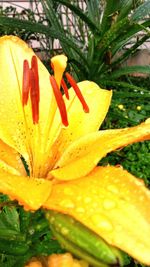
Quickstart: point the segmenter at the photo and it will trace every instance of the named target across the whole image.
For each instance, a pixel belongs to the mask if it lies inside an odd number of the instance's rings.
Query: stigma
[[[51,58],[51,67],[54,73],[54,74],[50,76],[50,82],[56,102],[60,115],[62,123],[66,128],[69,125],[66,106],[65,104],[64,95],[69,102],[70,97],[69,96],[68,83],[72,87],[83,108],[83,111],[87,113],[89,112],[89,108],[83,96],[79,87],[73,77],[67,72],[65,72],[67,65],[67,57],[63,55],[59,55]],[[31,61],[30,65],[27,60],[24,60],[23,65],[23,69],[22,92],[22,103],[23,107],[28,104],[29,97],[31,101],[32,115],[33,124],[38,124],[39,120],[39,115],[40,93],[39,80],[38,63],[37,56],[33,55]],[[65,76],[67,84],[64,79]]]

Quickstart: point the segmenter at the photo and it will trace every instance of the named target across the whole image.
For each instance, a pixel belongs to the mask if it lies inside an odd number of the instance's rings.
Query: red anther
[[[30,84],[30,73],[29,64],[27,60],[24,60],[23,65],[23,74],[22,89],[22,103],[23,107],[25,105],[27,105],[28,100],[29,96]]]
[[[54,77],[55,76],[50,76],[50,81],[54,94],[58,107],[61,117],[61,118],[63,125],[67,127],[68,125],[68,121],[66,108],[64,100],[60,90],[56,81]]]
[[[38,66],[37,58],[34,54],[34,56],[32,56],[31,64],[31,68],[34,73],[35,88],[37,99],[38,103],[40,100],[40,94],[39,85],[39,81]]]
[[[65,95],[68,100],[69,100],[69,94],[67,86],[63,78],[62,77],[61,84],[61,85],[63,89]]]
[[[32,116],[33,122],[34,124],[38,123],[39,119],[39,105],[38,96],[39,92],[37,90],[36,81],[36,77],[35,73],[33,69],[30,69],[30,81],[31,85],[30,96],[31,100],[32,112]]]
[[[89,112],[89,108],[79,88],[76,82],[73,78],[69,73],[67,73],[65,74],[68,81],[74,90],[83,107],[83,110],[87,113]]]

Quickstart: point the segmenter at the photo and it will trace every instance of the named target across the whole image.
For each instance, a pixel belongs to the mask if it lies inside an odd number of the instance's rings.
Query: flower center
[[[23,67],[23,71],[22,94],[22,103],[23,107],[28,104],[29,97],[30,95],[32,111],[32,116],[33,124],[37,124],[39,121],[39,112],[40,94],[39,81],[38,66],[37,57],[34,55],[32,58],[31,63],[31,67],[29,67],[29,62],[26,60],[24,60]],[[51,66],[54,72],[54,75],[50,76],[50,84],[51,84],[58,108],[60,113],[62,124],[67,127],[69,125],[68,120],[66,107],[63,95],[62,94],[60,88],[62,88],[62,90],[66,98],[69,100],[69,93],[68,88],[63,78],[63,74],[66,68],[67,62],[67,58],[63,55],[59,55],[61,56],[56,56],[52,58],[51,62]],[[71,86],[82,105],[84,112],[88,113],[89,112],[89,108],[79,88],[79,87],[73,77],[72,77],[67,71],[65,75],[67,80],[67,81]]]

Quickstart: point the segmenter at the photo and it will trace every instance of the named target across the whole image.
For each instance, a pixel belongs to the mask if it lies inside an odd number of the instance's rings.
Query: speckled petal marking
[[[150,123],[149,119],[143,123],[139,125],[134,127],[121,129],[111,130],[106,130],[97,132],[87,135],[73,143],[68,147],[56,165],[56,169],[50,171],[51,175],[58,179],[62,180],[66,180],[78,178],[82,177],[86,175],[96,166],[100,159],[104,157],[108,153],[122,147],[132,143],[144,140],[150,140]]]

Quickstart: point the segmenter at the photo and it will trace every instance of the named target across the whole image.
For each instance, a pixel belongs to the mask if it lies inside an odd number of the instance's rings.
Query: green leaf
[[[19,216],[17,210],[16,212],[16,208],[12,206],[8,207],[10,206],[5,206],[2,210],[0,214],[0,230],[4,230],[8,228],[16,232],[20,232]]]
[[[120,81],[110,80],[108,78],[104,80],[102,80],[100,81],[101,85],[105,87],[108,86],[109,88],[113,87],[113,88],[117,87],[115,88],[120,88],[120,90],[123,88],[127,89],[125,90],[127,91],[118,92],[116,93],[122,97],[129,97],[129,98],[134,96],[137,97],[146,98],[150,98],[150,94],[146,89],[129,83]],[[130,89],[134,91],[136,92],[132,93],[128,90]]]
[[[129,42],[133,36],[142,30],[143,30],[143,26],[144,28],[148,28],[150,25],[150,21],[147,21],[141,24],[136,23],[129,25],[131,26],[127,28],[123,31],[121,32],[123,33],[118,36],[118,40],[117,38],[112,44],[112,55],[116,54],[115,53]],[[149,33],[147,36],[147,40],[149,37]]]
[[[149,39],[149,36],[147,35],[143,36],[141,39],[137,40],[137,41],[132,47],[125,50],[122,49],[123,54],[117,58],[116,56],[116,61],[115,59],[112,63],[112,67],[116,65],[120,65],[118,64],[125,62],[125,60],[129,58],[129,57],[134,55],[137,51],[137,48],[141,46],[143,44],[144,44],[145,41]],[[115,54],[113,50],[112,49],[112,54]]]
[[[134,21],[138,21],[143,20],[143,18],[147,16],[148,14],[149,16],[150,10],[150,1],[147,1],[145,2],[137,8],[133,14],[131,15],[131,19]]]
[[[5,25],[6,26],[10,27],[10,24],[12,29],[18,28],[23,29],[29,30],[30,28],[30,31],[44,34],[49,37],[58,39],[71,48],[87,63],[85,58],[83,54],[79,48],[77,46],[74,41],[70,39],[63,34],[62,34],[58,31],[56,31],[48,26],[38,23],[33,23],[29,21],[6,17],[0,17],[0,25],[3,26]]]
[[[103,16],[101,24],[101,28],[102,36],[108,31],[113,24],[117,17],[119,13],[120,1],[121,0],[115,1],[117,0],[106,0],[106,7],[105,7]]]
[[[128,92],[117,92],[113,91],[113,93],[116,98],[121,97],[119,98],[124,98],[128,99],[133,98],[138,98],[143,99],[145,98],[146,100],[150,98],[150,93],[143,93],[143,91],[141,95],[141,93],[133,92],[133,93],[126,91]],[[117,82],[112,84],[114,84],[114,86],[118,86],[119,84],[121,88],[122,87],[124,86],[125,88],[125,86],[126,85],[121,83],[121,86],[119,81],[117,84]],[[136,90],[138,89],[135,89],[136,88],[139,88],[133,85],[132,88],[131,87],[131,84],[130,87],[131,88],[132,90],[134,86],[134,89]],[[126,87],[127,89],[127,86]]]
[[[81,20],[85,22],[92,32],[97,32],[97,34],[100,30],[96,24],[91,20],[89,16],[85,15],[87,14],[83,12],[82,9],[81,9],[78,7],[72,4],[68,1],[64,0],[54,0],[57,2],[67,7],[75,13],[75,15],[77,15]]]
[[[121,0],[120,6],[120,10],[117,20],[120,20],[127,16],[128,16],[128,15],[131,11],[133,4],[133,0]]]
[[[99,0],[87,0],[86,2],[87,8],[87,12],[89,17],[98,28],[99,30],[100,28],[101,22],[100,24],[102,12],[103,10],[102,11],[103,7],[102,9],[101,4]]]
[[[135,65],[137,66],[131,66],[123,67],[118,70],[113,72],[110,76],[113,80],[114,79],[118,78],[124,75],[127,75],[133,73],[140,73],[149,74],[150,76],[150,66],[141,66]]]
[[[130,22],[128,18],[124,18],[124,19],[116,23],[107,31],[103,37],[103,38],[99,43],[98,47],[100,51],[99,52],[99,57],[101,57],[103,59],[104,52],[107,50],[111,50],[112,43],[116,40],[117,40],[118,37],[123,34],[124,31],[128,29],[129,26],[130,28]]]

